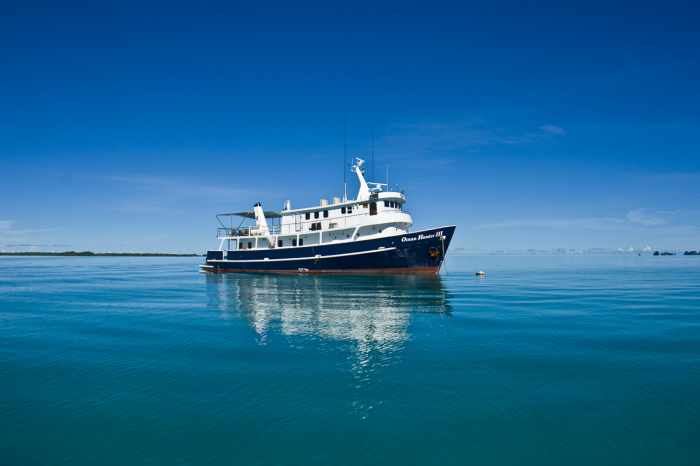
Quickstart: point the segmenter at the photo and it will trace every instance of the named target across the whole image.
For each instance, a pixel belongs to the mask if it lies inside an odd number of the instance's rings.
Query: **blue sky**
[[[347,113],[347,156],[371,159],[371,129],[374,125],[375,177],[384,181],[388,164],[391,184],[405,190],[415,229],[457,224],[453,248],[467,254],[500,251],[591,251],[700,249],[700,8],[696,2],[537,2],[409,3],[405,2],[289,3],[255,2],[39,2],[7,0],[0,4],[0,251],[67,250],[166,252],[200,252],[217,247],[215,213],[249,209],[256,202],[277,211],[288,198],[295,209],[342,195],[343,119]],[[349,175],[351,198],[358,183]]]

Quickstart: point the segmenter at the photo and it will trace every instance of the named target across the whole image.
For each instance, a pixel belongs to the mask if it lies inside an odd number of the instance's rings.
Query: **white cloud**
[[[2,220],[4,221],[0,221],[0,232],[4,232],[9,230],[12,225],[17,222],[11,220]]]
[[[43,237],[36,237],[35,233],[41,233],[59,230],[59,228],[33,230],[29,229],[21,230],[15,230],[11,227],[17,222],[13,220],[0,220],[0,242],[5,243],[10,243],[5,245],[7,247],[23,247],[46,246],[50,245],[23,244],[26,243],[42,242],[47,240],[49,238]]]
[[[77,174],[73,176],[81,178],[114,182],[119,192],[116,196],[110,196],[100,201],[100,208],[106,210],[137,213],[177,213],[183,201],[190,202],[206,199],[248,199],[253,195],[261,193],[263,191],[233,188],[214,185],[210,183],[203,183],[192,177],[167,177],[140,175],[103,175]]]
[[[564,136],[567,132],[559,126],[547,125],[527,130],[504,128],[493,122],[478,118],[445,117],[399,122],[391,125],[382,138],[381,143],[385,156],[401,157],[403,163],[418,163],[415,156],[424,155],[431,157],[431,163],[454,163],[457,156],[453,152],[479,152],[482,148],[491,147],[535,144],[555,136]],[[406,157],[407,151],[412,157]]]
[[[254,193],[255,191],[225,187],[221,187],[209,184],[204,184],[194,183],[185,179],[147,176],[108,176],[103,178],[129,184],[135,187],[152,191],[170,197],[176,196],[185,198],[198,197],[209,197],[216,198],[241,196],[247,194]]]
[[[657,216],[653,216],[645,213],[647,209],[644,208],[630,211],[627,215],[627,218],[632,222],[637,223],[648,226],[655,225],[661,225],[667,223],[667,219],[662,217]]]
[[[545,125],[539,128],[546,133],[553,135],[559,135],[563,136],[566,135],[566,131],[563,129],[557,126],[551,125]]]
[[[651,247],[650,246],[647,246],[641,250],[645,252],[649,252],[651,251]]]
[[[491,223],[484,223],[477,226],[480,228],[519,227],[537,227],[560,228],[570,228],[574,227],[601,230],[620,224],[624,221],[614,218],[609,218],[591,217],[589,218],[557,219],[547,219],[516,221],[511,221]]]

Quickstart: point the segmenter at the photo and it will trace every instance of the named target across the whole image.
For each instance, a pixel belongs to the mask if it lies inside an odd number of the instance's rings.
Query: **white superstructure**
[[[402,192],[382,191],[384,184],[367,182],[364,177],[363,160],[357,158],[357,162],[352,168],[359,178],[360,188],[356,199],[342,202],[340,198],[334,198],[331,204],[322,199],[319,206],[293,210],[290,201],[286,201],[283,212],[264,212],[260,203],[256,204],[253,213],[221,214],[255,219],[256,223],[255,227],[245,228],[220,228],[217,236],[222,241],[219,250],[286,248],[338,242],[349,242],[405,234],[413,224],[411,215],[402,208],[406,201]],[[278,218],[280,223],[268,225],[267,219],[273,221]]]

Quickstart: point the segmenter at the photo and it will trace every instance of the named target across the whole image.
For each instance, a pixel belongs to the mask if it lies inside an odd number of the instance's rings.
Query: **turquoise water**
[[[64,464],[78,465],[269,464],[456,464],[549,465],[559,464],[700,465],[700,257],[620,256],[562,257],[448,257],[449,276],[425,277],[210,275],[196,271],[203,258],[0,258],[0,461],[1,465]]]

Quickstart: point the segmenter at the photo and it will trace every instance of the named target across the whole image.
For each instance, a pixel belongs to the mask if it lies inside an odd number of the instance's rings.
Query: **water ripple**
[[[606,257],[474,257],[450,259],[449,277],[347,277],[201,274],[196,269],[199,258],[0,258],[0,456],[2,464],[358,464],[594,464],[699,464],[700,456],[700,261],[693,257],[610,256]],[[488,275],[476,278],[473,272],[484,269]]]

